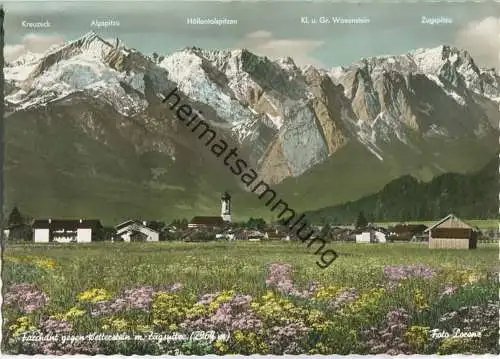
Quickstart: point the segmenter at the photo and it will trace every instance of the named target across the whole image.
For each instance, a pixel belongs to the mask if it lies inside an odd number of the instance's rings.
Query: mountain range
[[[204,119],[224,138],[239,149],[240,158],[246,158],[283,199],[298,210],[313,210],[355,200],[381,189],[389,182],[403,175],[410,175],[421,181],[428,181],[440,174],[451,172],[462,173],[481,169],[498,150],[500,89],[500,75],[495,69],[480,69],[467,51],[447,46],[413,50],[406,54],[365,58],[348,66],[320,70],[312,66],[298,67],[291,58],[272,59],[254,54],[246,49],[212,50],[189,47],[171,54],[149,56],[127,47],[118,40],[107,41],[92,32],[78,39],[54,46],[42,54],[28,53],[5,66],[6,143],[5,188],[6,212],[15,204],[34,217],[97,217],[112,223],[128,217],[159,219],[218,214],[220,194],[226,190],[232,192],[234,217],[259,216],[269,218],[271,213],[253,194],[246,191],[235,176],[183,126],[157,95],[167,93],[177,87],[192,107],[203,112]]]

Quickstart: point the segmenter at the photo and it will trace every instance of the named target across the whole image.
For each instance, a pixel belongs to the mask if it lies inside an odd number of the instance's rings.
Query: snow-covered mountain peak
[[[391,71],[398,72],[406,77],[412,74],[423,74],[432,80],[439,86],[444,86],[448,92],[456,90],[460,92],[465,88],[491,99],[498,98],[500,94],[500,77],[494,69],[480,69],[468,51],[447,45],[442,45],[432,48],[420,48],[401,55],[388,55],[363,58],[347,67],[338,67],[330,69],[328,73],[334,82],[343,82],[343,78],[359,71],[364,79],[373,81],[385,73]]]
[[[49,102],[57,100],[78,92],[84,92],[90,96],[107,98],[109,102],[113,103],[118,112],[128,115],[141,111],[146,105],[145,101],[135,94],[124,88],[127,84],[136,91],[144,93],[144,86],[143,73],[148,66],[148,60],[144,56],[125,48],[117,39],[114,45],[103,39],[94,32],[90,32],[77,39],[53,47],[41,55],[28,57],[19,60],[16,66],[6,68],[5,75],[6,81],[10,82],[14,89],[6,98],[8,102],[21,108],[44,105]]]
[[[332,68],[329,72],[338,74],[349,69],[360,68],[367,70],[370,73],[377,73],[387,71],[397,71],[403,73],[418,73],[438,75],[442,68],[447,64],[462,70],[470,69],[475,72],[480,72],[472,57],[467,51],[446,45],[442,45],[432,48],[420,48],[401,55],[385,55],[363,58],[349,66],[347,68],[341,67]]]
[[[453,66],[458,67],[469,68],[477,71],[478,69],[470,53],[465,50],[447,45],[442,45],[437,47],[428,49],[418,49],[409,53],[408,56],[413,59],[413,60],[417,66],[418,71],[424,73],[431,73],[435,74],[447,63]]]

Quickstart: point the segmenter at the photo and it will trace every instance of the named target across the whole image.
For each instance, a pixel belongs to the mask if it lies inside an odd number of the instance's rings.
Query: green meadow
[[[328,243],[328,247],[338,252],[338,258],[325,270],[316,265],[317,256],[301,242],[240,242],[183,243],[178,242],[136,243],[46,244],[7,244],[3,256],[3,286],[12,299],[4,308],[4,350],[9,353],[162,354],[175,350],[184,354],[281,354],[290,352],[311,354],[452,353],[497,353],[498,333],[493,327],[498,321],[498,245],[481,243],[476,250],[429,249],[425,243],[374,244]],[[55,348],[25,343],[19,339],[26,328],[46,328],[59,320],[59,326],[77,333],[150,331],[156,333],[183,330],[196,330],[198,323],[208,323],[209,328],[233,333],[229,342],[216,341],[200,347],[185,342],[169,346],[159,343],[100,343],[76,348],[54,344]],[[434,338],[430,333],[435,329],[450,331],[455,326],[466,328],[465,324],[443,322],[443,316],[453,318],[457,311],[467,311],[455,318],[481,317],[480,327],[468,331],[483,330],[482,337],[460,341]],[[99,303],[111,303],[124,298],[138,307],[110,312],[98,308]],[[209,304],[196,303],[204,293],[212,295]],[[23,311],[26,301],[45,298],[31,304],[34,311]],[[258,333],[244,323],[260,323]],[[378,334],[365,334],[368,327],[378,328]],[[173,284],[180,287],[178,292],[167,291]],[[248,307],[241,307],[242,302],[248,301]],[[237,320],[238,315],[245,315],[244,320]],[[275,333],[295,333],[281,336]]]
[[[273,262],[290,263],[294,269],[294,279],[303,283],[313,279],[330,285],[357,286],[368,287],[380,278],[382,268],[387,265],[419,263],[434,266],[447,266],[459,269],[472,268],[482,271],[497,266],[498,246],[494,244],[481,245],[475,250],[431,250],[424,244],[403,243],[399,244],[373,244],[329,243],[327,247],[336,251],[340,257],[327,268],[322,270],[316,263],[318,256],[314,254],[315,248],[310,248],[299,242],[241,242],[184,243],[180,242],[136,243],[48,244],[23,244],[6,246],[4,255],[7,261],[10,256],[31,256],[55,260],[55,276],[43,276],[35,280],[60,303],[70,301],[77,292],[93,287],[102,287],[114,291],[140,284],[158,285],[177,281],[197,292],[235,288],[247,293],[258,294],[265,290],[266,266]],[[19,282],[21,278],[7,278],[5,283],[12,281]],[[10,275],[8,269],[5,274]]]

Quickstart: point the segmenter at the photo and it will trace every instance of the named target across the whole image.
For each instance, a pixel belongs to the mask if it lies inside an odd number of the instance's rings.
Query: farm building
[[[468,249],[472,249],[476,248],[478,234],[473,227],[452,214],[448,215],[427,229],[425,232],[429,234],[429,248],[447,248]]]
[[[398,224],[393,227],[389,228],[390,235],[399,239],[404,239],[409,240],[416,237],[422,237],[426,230],[427,226],[420,224]]]
[[[91,242],[98,232],[99,230],[103,228],[99,220],[58,220],[49,219],[45,220],[35,220],[32,226],[34,242],[39,243],[47,243],[51,242],[68,243],[72,242],[85,243]]]
[[[386,243],[386,236],[383,232],[375,230],[370,230],[372,231],[365,231],[356,235],[356,243]]]
[[[224,227],[225,223],[222,217],[218,216],[195,216],[188,224],[188,228],[220,228]]]
[[[120,224],[115,227],[117,237],[121,238],[124,242],[145,241],[152,241],[156,242],[159,241],[159,231],[156,230],[150,227],[146,221],[129,220]]]
[[[289,241],[291,239],[290,236],[287,232],[276,229],[277,230],[266,232],[266,239],[273,240],[285,240]]]

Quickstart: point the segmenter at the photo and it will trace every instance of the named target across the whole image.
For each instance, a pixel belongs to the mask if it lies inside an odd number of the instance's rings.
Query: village
[[[86,243],[107,241],[114,242],[148,242],[171,241],[202,242],[215,240],[236,241],[291,241],[300,239],[281,221],[267,223],[262,219],[251,218],[246,222],[232,222],[232,213],[231,196],[226,191],[221,198],[220,216],[196,216],[189,220],[176,220],[167,225],[160,221],[148,221],[136,219],[129,219],[112,227],[104,227],[99,219],[36,219],[29,223],[18,223],[14,220],[4,228],[4,239],[11,241],[30,241],[36,243]],[[430,225],[420,224],[395,223],[389,226],[384,226],[362,220],[350,225],[341,225],[331,224],[314,226],[315,232],[313,237],[319,237],[328,242],[340,241],[344,242],[361,243],[427,242],[430,248],[447,248],[476,249],[478,241],[491,242],[498,238],[497,231],[480,229],[467,223],[453,214],[450,214]]]

